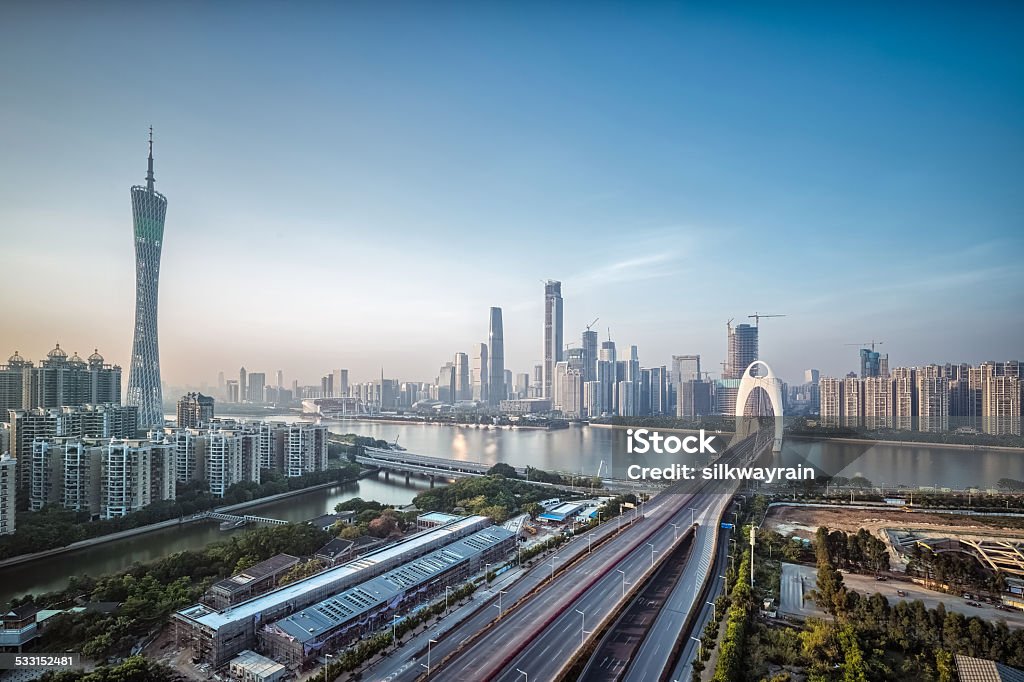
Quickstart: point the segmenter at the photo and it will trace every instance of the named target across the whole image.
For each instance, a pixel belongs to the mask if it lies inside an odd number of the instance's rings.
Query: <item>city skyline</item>
[[[82,31],[50,26],[40,11],[6,8],[1,53],[8,57],[37,44],[46,79],[29,68],[3,77],[23,95],[0,115],[8,161],[0,172],[0,219],[8,262],[0,277],[9,289],[31,282],[11,303],[2,337],[5,349],[37,361],[58,341],[71,352],[103,347],[110,362],[131,367],[132,269],[123,187],[137,183],[143,131],[152,121],[162,141],[161,183],[175,199],[174,228],[164,246],[160,319],[165,382],[196,385],[243,364],[313,383],[333,367],[348,367],[357,381],[380,374],[429,381],[436,366],[488,339],[482,311],[503,308],[504,366],[519,374],[544,361],[539,346],[544,314],[538,281],[556,279],[564,286],[564,341],[576,345],[587,323],[599,316],[598,339],[639,347],[641,364],[669,365],[674,354],[700,354],[710,369],[726,356],[724,321],[764,309],[788,317],[764,322],[760,354],[791,383],[809,366],[838,377],[858,367],[852,343],[881,337],[893,366],[1009,359],[1020,356],[1022,269],[1019,201],[1012,186],[1022,167],[1021,81],[1010,38],[1017,10],[991,8],[979,17],[943,7],[925,17],[906,9],[887,16],[887,28],[872,28],[872,9],[823,11],[781,28],[751,9],[730,14],[728,31],[717,13],[648,8],[617,26],[615,11],[542,10],[548,29],[531,43],[528,21],[494,8],[470,11],[458,25],[414,12],[398,19],[380,47],[360,38],[359,28],[382,20],[366,7],[327,13],[323,23],[345,33],[341,46],[313,48],[282,36],[277,49],[293,54],[267,75],[308,117],[299,127],[245,75],[269,63],[245,37],[233,40],[252,63],[232,56],[215,38],[228,13],[211,9],[209,26],[190,25],[190,10],[176,7],[144,42],[102,13],[82,13]],[[192,41],[195,58],[174,50],[152,63],[124,59],[153,39],[173,46],[178,37]],[[1006,33],[970,31],[999,11],[1007,14]],[[271,32],[272,17],[243,18],[254,40]],[[168,83],[168,89],[133,98],[141,75]],[[600,49],[619,30],[633,54]],[[63,180],[60,204],[47,200],[57,171]],[[509,29],[496,39],[484,29],[500,19]],[[82,287],[80,262],[100,263]],[[536,48],[527,61],[506,59],[529,45]],[[594,74],[644,75],[609,83]],[[841,93],[820,84],[833,77],[845,83]],[[418,31],[417,19],[437,29],[436,37]],[[565,83],[576,84],[576,98],[562,96]],[[305,81],[294,75],[318,60]],[[914,51],[900,46],[911,30]],[[74,98],[73,111],[54,103]]]

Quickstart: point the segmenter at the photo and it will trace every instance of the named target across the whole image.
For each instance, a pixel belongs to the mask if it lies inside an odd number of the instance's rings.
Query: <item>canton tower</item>
[[[147,428],[164,425],[159,357],[157,315],[160,259],[167,199],[154,189],[152,126],[150,128],[148,166],[145,186],[132,186],[131,190],[136,260],[136,302],[134,338],[127,397],[127,404],[137,406],[139,428]]]

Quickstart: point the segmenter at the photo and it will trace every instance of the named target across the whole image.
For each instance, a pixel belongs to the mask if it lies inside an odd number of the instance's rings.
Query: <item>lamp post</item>
[[[433,643],[437,643],[437,640],[432,639],[428,639],[428,649],[427,664],[419,664],[426,668],[426,675],[428,679],[431,671],[431,646]]]
[[[670,523],[670,524],[674,529],[674,540],[678,540],[678,533],[679,525],[675,523]]]
[[[327,682],[327,668],[330,662],[326,659],[330,659],[334,657],[333,654],[325,654],[325,662],[322,668],[324,682]]]
[[[498,596],[499,596],[498,604],[496,605],[499,611],[499,620],[503,614],[502,603],[502,595],[506,593],[506,590],[499,590]]]
[[[625,595],[625,588],[626,584],[625,575],[625,571],[621,569],[617,569],[617,570],[622,576],[622,596],[624,599]]]
[[[577,613],[580,613],[581,617],[581,646],[585,643],[585,612],[579,609],[575,609]]]
[[[690,639],[697,642],[698,644],[698,658],[703,658],[702,651],[702,643],[700,639],[692,636],[691,635]]]
[[[716,610],[716,605],[714,602],[708,601],[707,600],[706,604],[712,606],[713,612],[713,620],[717,621]]]
[[[691,524],[692,526],[695,522],[695,515],[696,509],[691,507],[690,509],[691,513]]]
[[[651,543],[647,543],[647,545],[651,547],[651,564],[652,568],[653,568],[655,561],[655,555],[656,551],[655,546]]]
[[[450,586],[446,585],[445,588],[445,609],[446,613],[448,611],[449,601],[449,593],[451,589]]]
[[[524,676],[525,679],[524,682],[529,682],[528,674],[524,671],[520,669],[517,668],[516,671]]]
[[[485,582],[490,582],[489,577],[489,567],[492,563],[485,563]]]
[[[588,554],[593,552],[592,551],[592,536],[589,532],[587,535],[588,541]]]
[[[553,579],[555,565],[555,561],[560,558],[556,555],[552,557],[551,564],[551,579]]]

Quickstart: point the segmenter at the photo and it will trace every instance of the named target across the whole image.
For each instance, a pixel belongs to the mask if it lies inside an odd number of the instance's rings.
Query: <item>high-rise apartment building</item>
[[[25,398],[26,370],[31,370],[33,365],[20,355],[17,350],[9,359],[6,365],[0,365],[0,416],[5,416],[9,410],[24,409],[26,402]]]
[[[293,477],[316,471],[321,471],[327,469],[327,427],[319,424],[297,423],[289,425],[285,440],[286,449],[284,459],[286,476]]]
[[[894,369],[890,377],[884,377],[880,375],[872,375],[864,379],[865,384],[868,380],[884,382],[891,387],[893,397],[891,409],[894,419],[894,427],[903,430],[911,430],[915,428],[916,417],[918,414],[916,368],[900,367]],[[878,428],[872,426],[866,425],[870,428]]]
[[[163,405],[158,340],[158,295],[160,260],[168,199],[154,189],[155,180],[153,171],[152,132],[150,128],[148,168],[145,186],[132,186],[131,192],[136,260],[136,303],[134,337],[127,398],[127,404],[138,407],[139,424],[144,427],[163,425]]]
[[[348,397],[349,386],[348,369],[335,369],[332,374],[333,376],[333,392],[332,397]]]
[[[820,373],[818,369],[806,369],[804,372],[804,384],[818,384],[820,379]]]
[[[986,433],[998,435],[1010,434],[1015,435],[1021,435],[1021,414],[1022,398],[1021,379],[1014,375],[988,373],[985,377],[983,387],[982,412],[982,427]]]
[[[563,359],[563,300],[561,294],[561,282],[548,280],[545,285],[543,344],[543,393],[542,398],[552,398],[554,365]]]
[[[182,428],[198,428],[210,422],[214,417],[214,398],[195,392],[190,392],[177,401],[177,427]]]
[[[175,493],[174,457],[169,445],[142,440],[113,439],[107,442],[97,444],[101,458],[100,517],[104,519],[118,518],[137,511],[159,500],[174,499]]]
[[[507,393],[505,377],[502,311],[501,307],[491,307],[489,319],[488,366],[488,402],[492,405],[498,405],[500,401],[506,398]]]
[[[247,401],[248,391],[247,371],[244,366],[239,369],[238,389],[239,387],[239,402]]]
[[[592,418],[600,417],[604,411],[602,403],[603,397],[603,391],[601,382],[595,380],[593,381],[584,382],[583,393],[583,404],[584,416]]]
[[[27,367],[24,372],[23,395],[23,408],[75,406],[102,403],[121,404],[121,370],[119,366],[105,364],[103,357],[94,351],[87,361],[74,354],[70,357],[58,344],[37,367]]]
[[[30,485],[32,444],[37,439],[47,440],[60,437],[131,438],[136,436],[138,408],[134,406],[110,405],[84,405],[86,406],[9,411],[11,447],[10,454],[16,459],[19,487],[26,488]]]
[[[563,360],[556,363],[553,378],[554,384],[553,388],[554,394],[552,406],[554,410],[559,411],[567,418],[579,418],[585,411],[583,404],[583,385],[581,369],[572,367],[568,361]]]
[[[869,429],[893,429],[893,418],[894,414],[893,403],[893,382],[889,378],[878,376],[865,378],[861,383],[863,394],[863,422],[865,427]]]
[[[842,411],[844,403],[843,388],[843,380],[835,377],[821,377],[818,384],[820,405],[820,416],[823,424],[831,426],[839,426],[842,422]]]
[[[917,399],[919,419],[918,429],[927,432],[943,432],[950,429],[950,384],[949,379],[935,372],[919,371],[917,379]]]
[[[9,454],[0,453],[0,535],[6,535],[15,533],[16,523],[15,517],[16,511],[17,479],[16,462]]]
[[[848,427],[855,428],[861,426],[863,422],[863,393],[861,380],[854,376],[849,376],[843,379],[841,412],[842,416],[842,424]]]

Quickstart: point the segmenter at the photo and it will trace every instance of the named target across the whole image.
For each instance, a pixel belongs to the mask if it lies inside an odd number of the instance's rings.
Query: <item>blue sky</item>
[[[672,353],[700,353],[713,371],[725,353],[724,321],[758,311],[788,315],[763,322],[761,355],[790,381],[807,365],[838,374],[856,367],[856,350],[842,344],[882,338],[893,365],[1024,357],[1024,194],[1024,63],[1020,42],[1024,11],[1020,5],[821,3],[531,3],[77,3],[8,3],[1,6],[0,225],[4,255],[0,283],[7,294],[0,348],[38,359],[56,341],[83,353],[98,345],[108,359],[128,365],[135,285],[128,187],[144,180],[146,126],[156,128],[156,186],[169,197],[161,286],[161,349],[166,380],[211,382],[219,369],[277,370],[308,383],[333,367],[349,367],[358,380],[378,373],[427,381],[452,354],[486,339],[488,306],[505,308],[506,362],[514,371],[528,371],[541,357],[542,278],[563,280],[567,341],[598,315],[620,345],[638,344],[642,364],[668,364]]]

